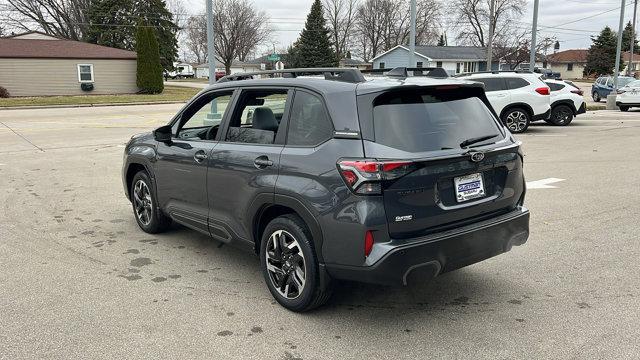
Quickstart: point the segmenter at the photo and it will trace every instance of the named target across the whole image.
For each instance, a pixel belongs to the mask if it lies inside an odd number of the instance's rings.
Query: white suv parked
[[[521,133],[527,130],[529,124],[533,121],[550,119],[550,89],[540,78],[540,74],[518,71],[493,71],[459,75],[460,78],[484,83],[487,98],[502,121],[512,133]]]
[[[572,83],[560,80],[551,80],[549,79],[544,81],[549,87],[551,91],[551,117],[546,121],[550,124],[560,126],[565,126],[569,124],[575,116],[586,112],[586,104],[583,95],[583,91]]]

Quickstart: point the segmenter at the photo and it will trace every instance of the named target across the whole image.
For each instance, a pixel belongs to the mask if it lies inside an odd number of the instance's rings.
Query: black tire
[[[599,103],[601,100],[601,98],[599,94],[600,93],[594,92],[592,93],[592,97],[594,101]]]
[[[272,295],[280,305],[292,311],[301,312],[309,311],[322,305],[330,298],[332,291],[331,282],[328,275],[320,274],[320,269],[312,240],[311,234],[303,220],[296,215],[288,214],[273,219],[266,227],[262,235],[260,250],[260,256],[261,266],[266,284]],[[295,247],[278,253],[273,244],[287,245],[287,241],[289,246]],[[299,284],[302,279],[302,290],[297,292],[296,278]],[[270,268],[279,271],[272,271],[267,268],[267,258],[268,256]],[[304,277],[299,276],[304,266]],[[285,290],[290,297],[283,294]],[[302,251],[302,259],[298,253]],[[292,245],[295,240],[297,245]],[[281,249],[288,246],[280,246]],[[280,286],[276,285],[277,281]]]
[[[164,231],[171,225],[171,220],[159,209],[153,185],[147,172],[143,170],[135,174],[132,181],[130,190],[132,207],[136,221],[140,228],[144,231],[151,234],[159,233]],[[141,199],[142,203],[138,200]],[[146,191],[144,190],[146,186]]]
[[[521,133],[525,132],[528,128],[531,122],[531,116],[527,110],[518,107],[514,107],[509,109],[503,113],[502,120],[505,125],[512,133]]]
[[[569,106],[560,104],[554,107],[551,112],[551,116],[549,120],[552,125],[559,126],[565,126],[569,125],[572,121],[574,117],[574,112]]]
[[[628,111],[630,107],[628,106],[621,106],[619,107],[622,112],[626,112]]]

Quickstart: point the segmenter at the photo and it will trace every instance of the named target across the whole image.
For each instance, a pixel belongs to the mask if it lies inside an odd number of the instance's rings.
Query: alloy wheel
[[[513,132],[521,132],[526,128],[528,120],[527,114],[521,111],[517,110],[511,112],[507,117],[505,123],[509,130]]]
[[[139,180],[135,183],[133,192],[134,200],[135,212],[138,219],[142,224],[146,226],[150,224],[153,206],[149,189],[146,183],[143,180]]]
[[[573,115],[571,111],[567,108],[562,107],[561,109],[558,109],[555,115],[554,119],[556,124],[561,125],[567,124],[571,119]]]
[[[304,290],[306,274],[305,265],[305,259],[299,243],[292,234],[284,230],[277,230],[272,233],[267,241],[265,256],[268,274],[273,286],[279,294],[288,299],[296,299]]]

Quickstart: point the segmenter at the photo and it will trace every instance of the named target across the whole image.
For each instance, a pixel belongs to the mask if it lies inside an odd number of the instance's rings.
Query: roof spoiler
[[[412,76],[417,77],[421,76],[439,78],[445,78],[450,77],[446,70],[441,67],[417,67],[413,68],[407,67],[397,67],[391,69],[387,68],[383,69],[377,69],[361,70],[362,73],[369,74],[381,74],[389,77],[400,78],[404,79],[410,76],[408,72],[412,72]]]

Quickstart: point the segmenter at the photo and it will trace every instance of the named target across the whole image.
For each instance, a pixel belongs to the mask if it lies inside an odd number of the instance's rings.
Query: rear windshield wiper
[[[492,135],[488,135],[467,139],[460,143],[460,147],[463,148],[467,147],[471,145],[482,141],[491,139],[495,137],[499,136],[499,134],[494,134]]]

